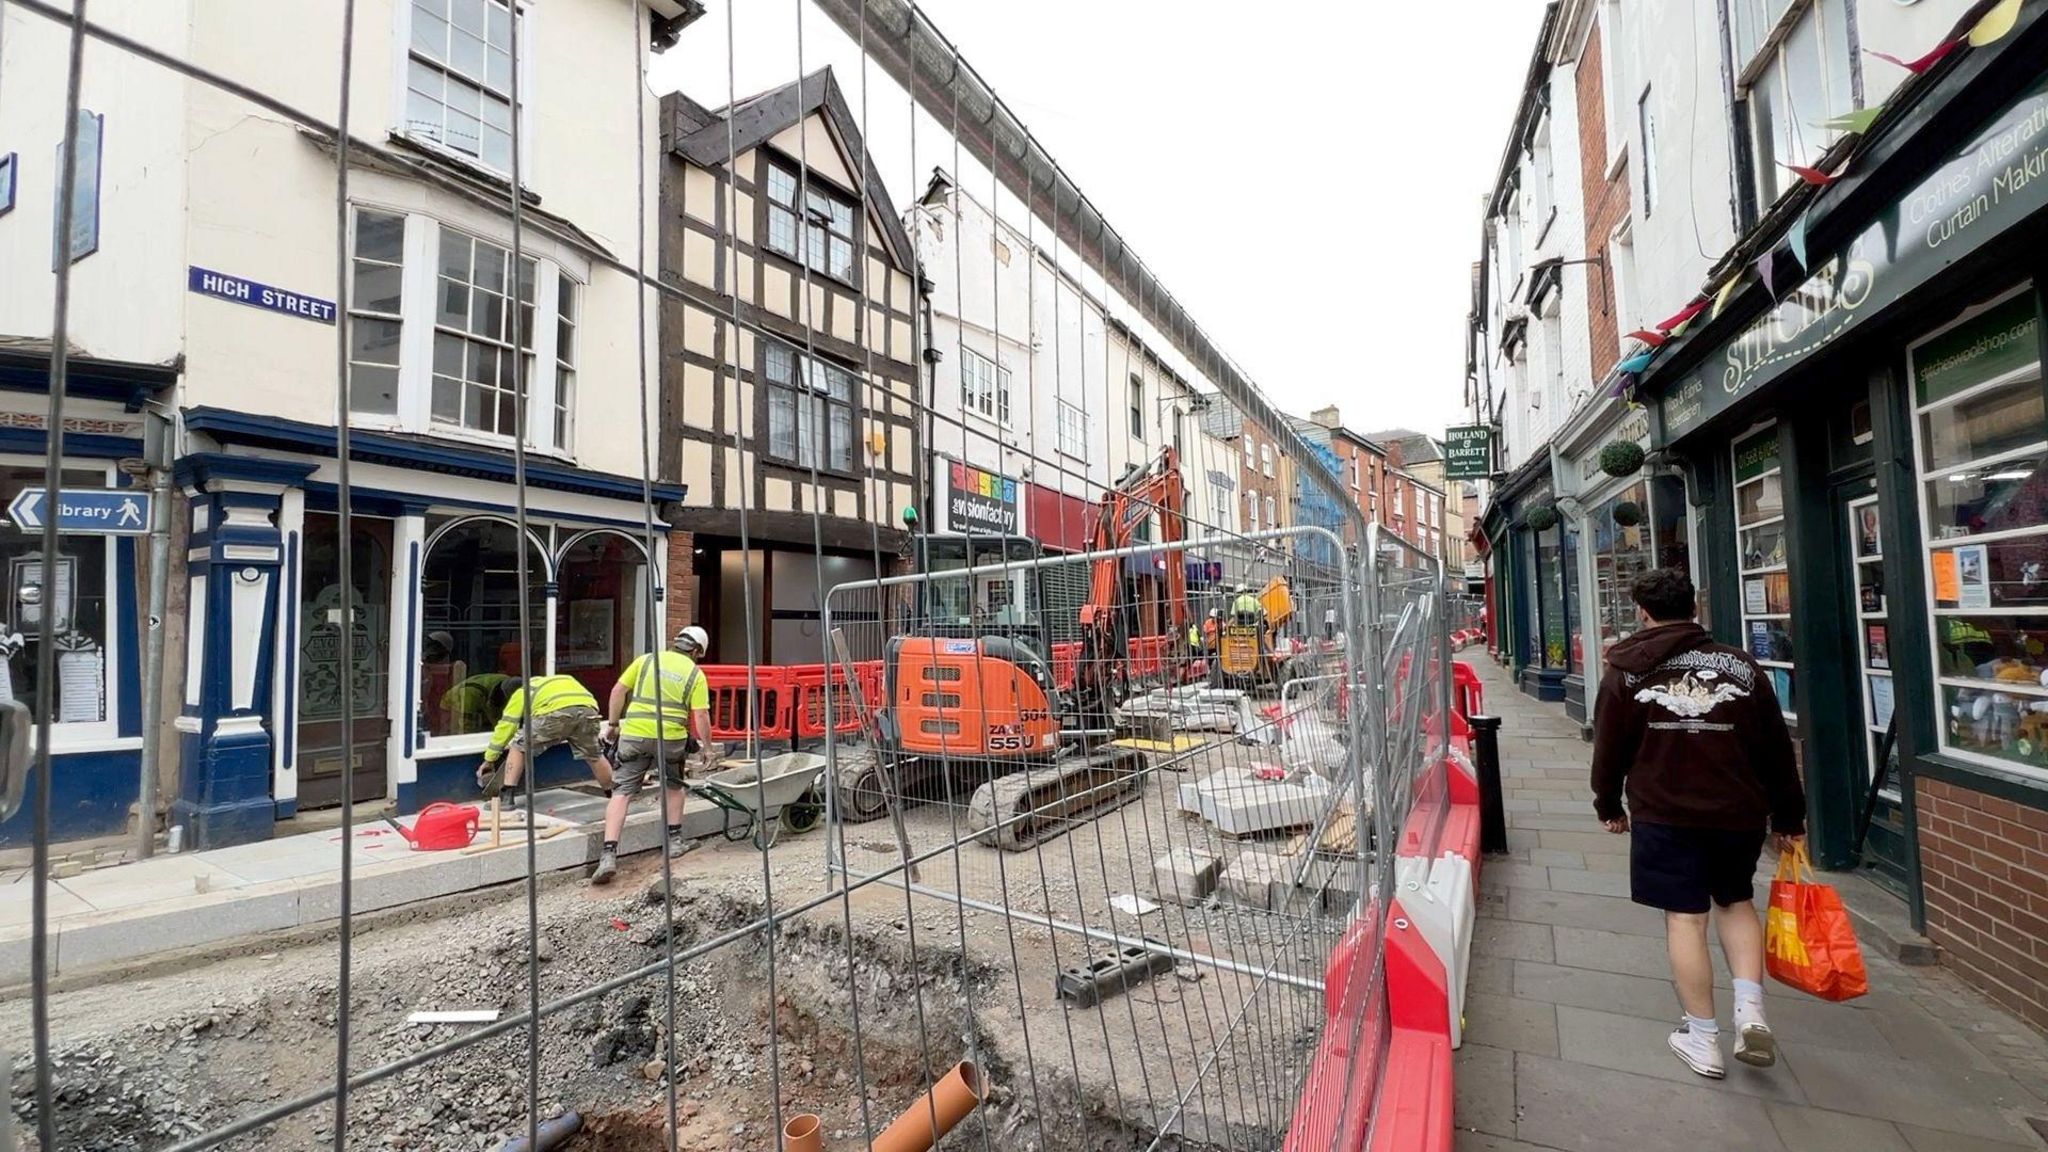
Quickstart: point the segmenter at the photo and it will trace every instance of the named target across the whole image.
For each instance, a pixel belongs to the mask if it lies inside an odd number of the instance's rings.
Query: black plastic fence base
[[[1467,720],[1473,732],[1474,764],[1479,790],[1481,825],[1480,847],[1483,854],[1505,853],[1509,850],[1505,813],[1498,738],[1502,720],[1496,716],[1470,715]]]
[[[1138,946],[1131,946],[1089,964],[1069,967],[1060,973],[1057,983],[1057,995],[1082,1007],[1092,1007],[1114,994],[1128,990],[1133,985],[1174,970],[1175,957]]]

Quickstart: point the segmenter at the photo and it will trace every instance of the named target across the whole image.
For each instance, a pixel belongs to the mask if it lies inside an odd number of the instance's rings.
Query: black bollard
[[[1466,718],[1472,730],[1476,773],[1480,796],[1481,836],[1481,852],[1491,854],[1506,853],[1509,849],[1506,824],[1498,738],[1501,719],[1495,716],[1471,715]]]

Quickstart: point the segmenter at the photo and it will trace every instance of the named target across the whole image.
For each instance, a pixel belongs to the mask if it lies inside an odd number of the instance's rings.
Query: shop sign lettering
[[[1444,441],[1445,449],[1445,477],[1451,480],[1484,479],[1492,474],[1491,428],[1484,425],[1447,427]]]
[[[948,529],[955,532],[981,532],[1016,533],[1018,526],[1018,501],[1017,482],[959,461],[951,461],[949,471],[948,510]]]
[[[1904,198],[1891,206],[1831,260],[1690,375],[1669,387],[1659,401],[1663,443],[1675,440],[1846,334],[1860,321],[1894,303],[2008,227],[2048,204],[2048,77],[2043,80]]]

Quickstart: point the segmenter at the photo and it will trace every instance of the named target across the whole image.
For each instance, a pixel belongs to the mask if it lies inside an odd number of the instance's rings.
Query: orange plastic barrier
[[[710,691],[712,737],[721,742],[755,739],[765,741],[790,739],[792,734],[791,690],[783,668],[776,666],[761,666],[754,669],[751,683],[746,665],[700,665]]]
[[[850,671],[842,667],[833,669],[829,676],[825,664],[785,666],[781,669],[793,697],[793,732],[796,739],[819,739],[826,734],[827,694],[832,694],[831,717],[833,730],[842,735],[857,733],[864,723],[858,704],[864,699],[872,709],[880,703],[882,662],[878,660],[854,664]],[[861,690],[857,697],[854,689],[857,684]]]

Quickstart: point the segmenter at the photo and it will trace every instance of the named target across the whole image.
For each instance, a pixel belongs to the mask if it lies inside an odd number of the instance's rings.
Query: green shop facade
[[[1503,478],[1489,506],[1484,526],[1491,565],[1489,610],[1497,625],[1493,633],[1493,656],[1512,671],[1521,690],[1543,701],[1566,701],[1570,687],[1582,678],[1582,640],[1576,575],[1577,529],[1557,510],[1551,450],[1547,444]]]
[[[1815,859],[1826,868],[1861,868],[1896,893],[1956,970],[2040,1026],[2047,1026],[2048,930],[2048,394],[2043,293],[2048,273],[2048,15],[2031,5],[2012,34],[1991,49],[1968,51],[1905,91],[1837,182],[1815,194],[1796,224],[1777,214],[1776,299],[1751,271],[1717,317],[1666,347],[1641,383],[1654,450],[1682,472],[1692,515],[1692,563],[1707,622],[1720,640],[1745,647],[1767,670],[1800,752]],[[1803,230],[1807,260],[1788,275],[1786,234]]]

